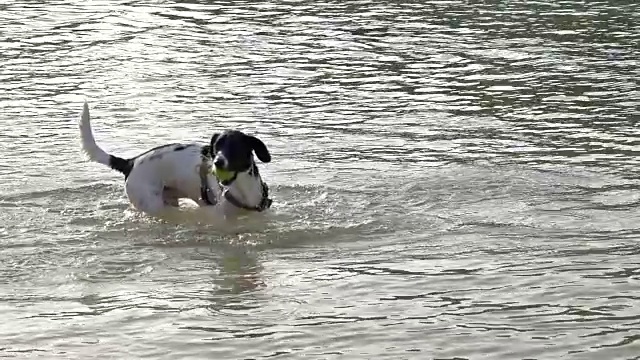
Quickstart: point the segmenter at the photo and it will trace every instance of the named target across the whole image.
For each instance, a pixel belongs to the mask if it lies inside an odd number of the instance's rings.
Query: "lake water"
[[[0,1],[0,314],[0,357],[27,359],[640,359],[640,67],[640,3],[630,0],[534,2],[521,0],[475,5],[465,1],[79,1]],[[122,175],[86,160],[80,152],[77,122],[85,98],[90,102],[97,141],[112,153],[129,157],[157,145],[175,141],[206,142],[215,131],[235,127],[265,140],[275,160],[260,168],[274,195],[272,211],[231,224],[159,222],[131,210],[123,191]]]

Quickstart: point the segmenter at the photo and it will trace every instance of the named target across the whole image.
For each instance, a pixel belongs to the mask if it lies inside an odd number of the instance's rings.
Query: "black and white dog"
[[[189,198],[201,206],[214,205],[220,207],[224,216],[235,216],[242,210],[261,212],[272,206],[267,184],[263,182],[253,157],[253,151],[261,162],[267,163],[271,161],[271,156],[265,144],[256,137],[247,135],[239,131],[229,130],[213,135],[209,145],[191,144],[169,144],[157,147],[130,159],[125,159],[109,154],[96,144],[91,127],[88,103],[85,103],[79,124],[82,148],[91,160],[108,166],[124,174],[125,178],[125,189],[129,200],[135,208],[153,216],[161,215],[167,208],[178,206],[178,198]],[[220,182],[212,172],[212,167],[231,176]]]

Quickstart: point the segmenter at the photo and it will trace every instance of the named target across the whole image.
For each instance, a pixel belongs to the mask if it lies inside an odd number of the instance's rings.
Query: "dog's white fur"
[[[259,177],[257,178],[247,172],[238,173],[238,174],[236,179],[231,186],[227,186],[227,191],[242,203],[252,207],[255,207],[259,205],[262,199],[262,186],[260,182],[261,181]],[[223,197],[220,203],[224,210],[225,214],[235,212],[237,208],[229,202]]]
[[[88,104],[85,102],[79,124],[82,148],[91,160],[114,168],[114,158],[131,162],[130,171],[126,179],[125,189],[127,197],[135,208],[153,216],[161,216],[163,212],[169,208],[177,206],[179,198],[189,198],[202,207],[208,204],[201,199],[201,189],[200,166],[206,166],[209,170],[211,166],[210,156],[204,159],[202,154],[206,145],[196,144],[172,144],[153,149],[129,160],[121,159],[109,154],[97,145],[92,131]],[[259,205],[262,199],[262,181],[259,176],[255,176],[247,172],[237,173],[237,178],[227,189],[235,198],[244,204],[251,207]],[[226,200],[223,194],[221,186],[211,172],[207,170],[207,183],[217,204],[224,216],[235,215],[241,210]]]

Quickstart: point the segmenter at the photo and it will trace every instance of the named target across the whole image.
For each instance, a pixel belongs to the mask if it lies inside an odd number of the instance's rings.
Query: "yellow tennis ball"
[[[235,172],[228,171],[223,169],[216,168],[214,167],[212,171],[219,181],[226,181],[230,180],[235,176]]]

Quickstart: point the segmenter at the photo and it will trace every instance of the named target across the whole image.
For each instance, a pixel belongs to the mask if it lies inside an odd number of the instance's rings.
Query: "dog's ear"
[[[266,146],[262,141],[257,138],[253,136],[247,136],[248,144],[254,151],[259,160],[265,163],[269,163],[271,160],[271,156]]]
[[[210,154],[213,158],[214,154],[215,156],[214,151],[214,147],[215,143],[217,140],[220,134],[219,133],[215,133],[211,138],[210,143]]]

